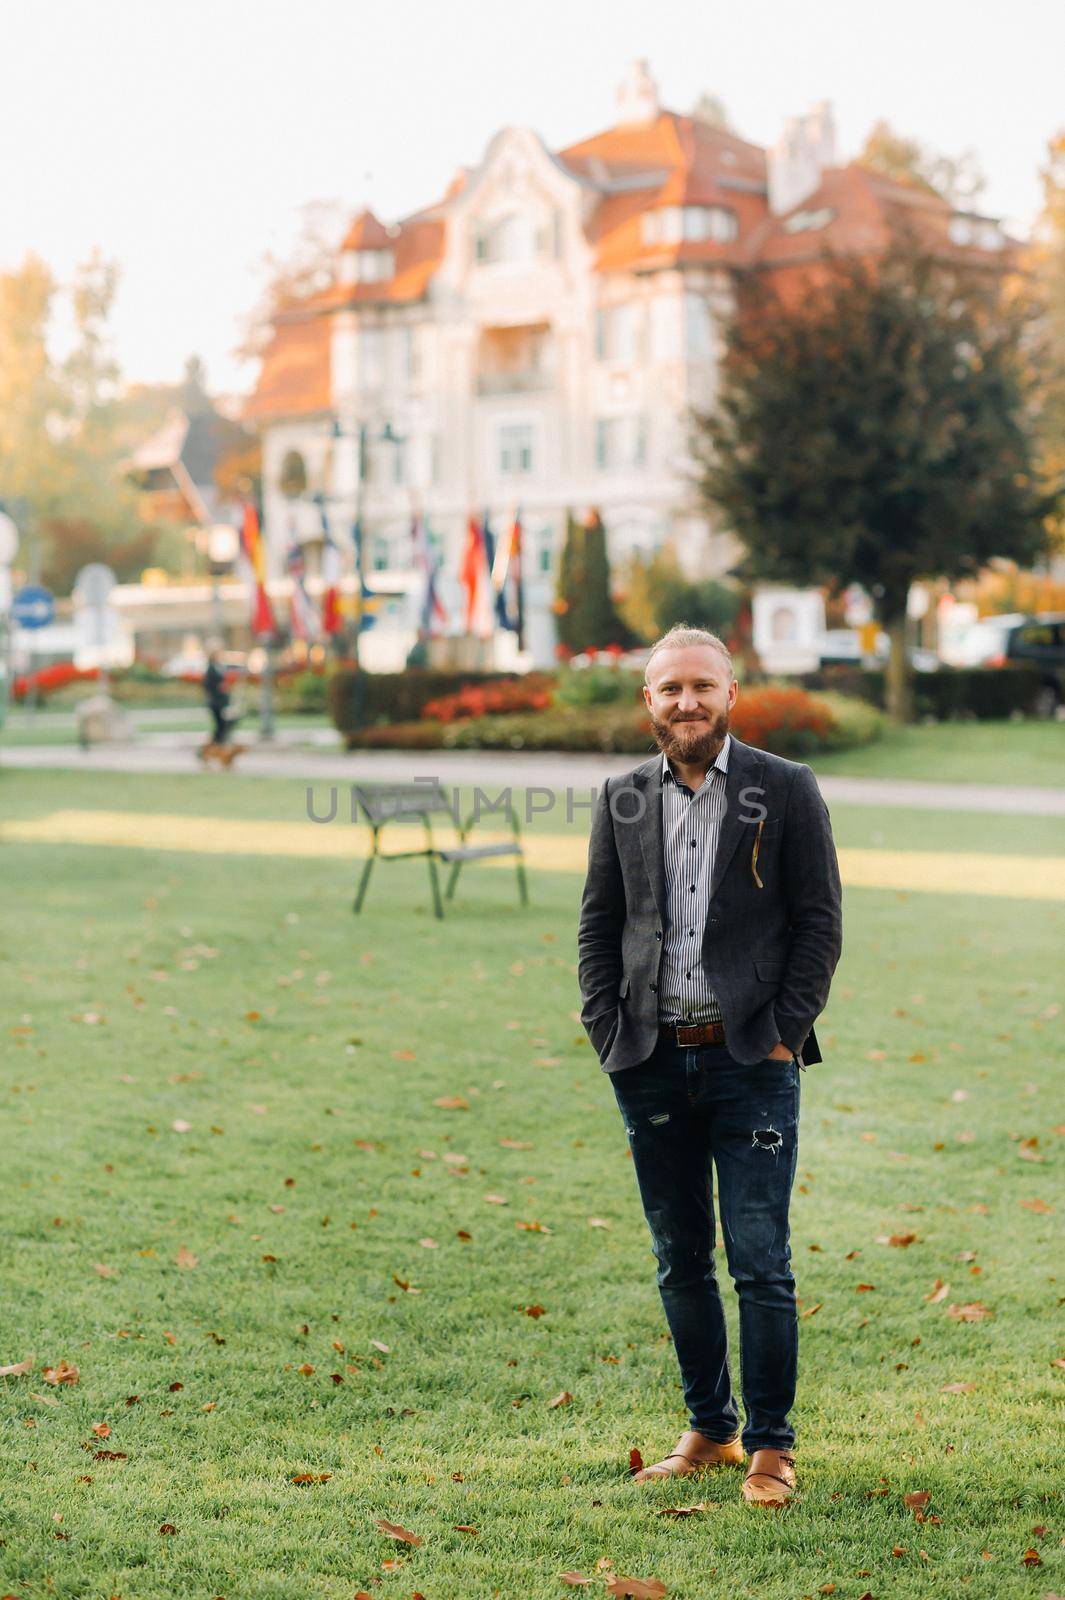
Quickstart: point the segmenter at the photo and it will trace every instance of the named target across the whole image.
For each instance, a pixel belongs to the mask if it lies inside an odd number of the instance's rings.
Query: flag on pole
[[[447,611],[437,590],[437,579],[441,564],[431,546],[427,527],[423,516],[416,509],[412,516],[411,536],[412,540],[412,565],[423,575],[424,587],[419,619],[419,637],[432,637],[435,631],[435,623],[447,624]]]
[[[495,606],[499,626],[518,633],[518,649],[523,648],[524,623],[524,609],[521,578],[521,525],[519,509],[516,513],[510,530],[497,540],[492,570],[492,582],[495,593]]]
[[[248,580],[252,615],[251,622],[252,632],[259,636],[276,634],[277,626],[266,586],[266,559],[257,510],[254,501],[245,501],[241,531],[241,547]]]
[[[382,597],[370,589],[363,575],[360,590],[359,577],[363,570],[363,533],[360,520],[356,520],[352,528],[352,537],[355,553],[356,587],[359,592],[356,596],[355,605],[356,631],[360,633],[373,626],[380,608]]]
[[[306,584],[306,565],[302,546],[293,527],[286,557],[286,566],[292,581],[290,608],[291,629],[293,637],[309,642],[317,638],[321,630],[321,619],[309,595]]]
[[[340,600],[342,561],[340,548],[333,539],[330,531],[324,496],[320,494],[315,497],[318,503],[323,539],[321,566],[322,588],[321,619],[321,632],[330,638],[340,633],[343,627]]]
[[[490,575],[483,530],[475,516],[471,514],[468,520],[467,538],[460,568],[460,580],[466,594],[465,631],[483,639],[490,637],[493,631],[493,611]]]

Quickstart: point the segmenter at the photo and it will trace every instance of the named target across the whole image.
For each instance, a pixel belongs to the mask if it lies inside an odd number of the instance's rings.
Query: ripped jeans
[[[719,1212],[726,1258],[739,1300],[741,1380],[745,1417],[742,1440],[746,1452],[762,1448],[792,1449],[795,1436],[788,1416],[795,1394],[798,1337],[795,1286],[790,1264],[788,1208],[796,1166],[799,1101],[798,1070],[794,1062],[770,1060],[746,1067],[734,1061],[724,1046],[677,1047],[660,1040],[648,1061],[610,1075],[628,1136],[640,1193],[658,1263],[657,1280],[679,1365],[691,1428],[720,1443],[735,1438],[739,1421],[729,1365],[726,1326],[714,1261],[715,1227],[710,1164],[716,1169]]]

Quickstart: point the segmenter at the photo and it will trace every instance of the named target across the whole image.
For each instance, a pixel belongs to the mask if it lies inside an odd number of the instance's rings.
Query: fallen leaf
[[[814,1316],[819,1310],[823,1308],[823,1302],[819,1302],[803,1310],[800,1314],[800,1320]]]
[[[939,1392],[946,1393],[970,1393],[976,1391],[977,1385],[972,1382],[954,1382],[942,1385]]]
[[[600,1228],[609,1229],[611,1225],[609,1221],[605,1219],[597,1217],[590,1217],[588,1220],[589,1225],[593,1227]]]
[[[507,1149],[522,1150],[530,1149],[534,1147],[531,1141],[524,1141],[507,1138],[501,1138],[499,1141],[500,1146]]]
[[[163,1523],[160,1527],[158,1531],[160,1535],[176,1535],[178,1530],[175,1525],[168,1523]]]
[[[537,1319],[545,1314],[545,1308],[539,1304],[534,1304],[530,1306],[523,1306],[519,1308],[527,1315],[535,1319]]]
[[[678,1519],[712,1510],[717,1508],[717,1502],[701,1502],[689,1506],[677,1507],[656,1508],[654,1514],[660,1516],[666,1516]]]
[[[629,1473],[633,1474],[643,1469],[644,1463],[641,1452],[638,1448],[634,1447],[630,1450],[629,1463]]]
[[[474,1525],[452,1525],[454,1530],[468,1533],[477,1534],[479,1530]]]
[[[554,1231],[549,1227],[538,1221],[524,1221],[518,1220],[515,1225],[519,1230],[530,1231],[548,1235]]]
[[[93,1264],[93,1270],[99,1275],[104,1278],[111,1279],[115,1277],[116,1273],[114,1267],[99,1262]]]
[[[383,1353],[391,1353],[391,1347],[384,1343],[375,1339],[369,1341],[375,1349]]]
[[[191,1269],[196,1267],[199,1263],[199,1257],[189,1250],[183,1245],[181,1245],[175,1258],[175,1264],[181,1269]]]
[[[947,1296],[951,1287],[949,1283],[937,1278],[932,1289],[924,1298],[926,1302],[934,1304],[942,1302]]]
[[[656,1579],[642,1579],[623,1576],[619,1574],[610,1574],[606,1584],[606,1593],[613,1596],[624,1597],[628,1600],[661,1600],[668,1594],[665,1585]]]
[[[1053,1209],[1045,1202],[1041,1198],[1037,1198],[1022,1200],[1019,1202],[1022,1207],[1038,1214],[1051,1214]]]
[[[418,1240],[419,1245],[428,1249],[434,1249],[438,1248],[438,1244],[436,1240],[430,1237],[424,1237]]]
[[[892,1555],[895,1557],[901,1557],[907,1553],[907,1547],[903,1547],[899,1545],[895,1545],[892,1549]]]
[[[571,1586],[591,1585],[594,1581],[593,1577],[586,1576],[576,1571],[570,1571],[559,1574],[560,1581]]]
[[[405,1050],[393,1050],[391,1053],[393,1059],[407,1061],[412,1061],[418,1059],[415,1051]]]
[[[922,1510],[928,1503],[931,1497],[930,1492],[924,1490],[905,1493],[903,1497],[904,1506],[912,1510]]]
[[[547,1403],[547,1409],[554,1409],[572,1402],[573,1396],[569,1391],[564,1390]]]
[[[973,1322],[985,1319],[993,1315],[991,1308],[980,1301],[959,1305],[949,1305],[946,1314],[954,1320],[965,1322]]]
[[[77,1366],[61,1359],[56,1367],[45,1367],[42,1371],[42,1375],[45,1381],[53,1385],[78,1383],[80,1376],[80,1372]]]
[[[860,1283],[855,1286],[855,1292],[867,1292],[875,1290],[875,1285],[868,1283]]]
[[[105,1438],[109,1437],[111,1430],[110,1425],[105,1422],[99,1422],[91,1425],[91,1432],[99,1438]]]
[[[53,1396],[32,1391],[28,1391],[30,1398],[36,1401],[55,1407],[59,1405],[58,1399]]]
[[[313,1375],[315,1368],[312,1364],[304,1363],[297,1369],[302,1375],[307,1376]]]
[[[399,1525],[379,1518],[375,1524],[381,1531],[398,1540],[416,1546],[423,1542],[422,1538]]]
[[[309,1473],[302,1473],[295,1475],[291,1478],[291,1482],[295,1485],[303,1485],[328,1481],[332,1476],[332,1472],[319,1473],[321,1474]]]
[[[484,1201],[494,1204],[501,1205],[505,1205],[509,1203],[505,1197],[494,1193],[490,1193],[483,1196]]]
[[[469,1109],[469,1101],[460,1096],[443,1096],[435,1099],[433,1103],[437,1106],[443,1109]]]
[[[1043,1565],[1042,1559],[1038,1551],[1033,1548],[1029,1548],[1024,1554],[1021,1559],[1023,1564],[1031,1567]]]
[[[888,1244],[893,1247],[906,1247],[919,1240],[919,1236],[914,1232],[889,1235]]]
[[[182,1119],[175,1119],[171,1125],[172,1131],[180,1133],[185,1133],[192,1130],[192,1124]]]
[[[32,1358],[29,1358],[24,1361],[0,1367],[0,1377],[7,1376],[28,1375],[32,1370]]]

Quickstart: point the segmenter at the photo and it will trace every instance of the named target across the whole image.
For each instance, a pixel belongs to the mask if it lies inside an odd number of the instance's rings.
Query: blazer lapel
[[[662,796],[661,755],[635,771],[632,782],[644,799],[645,806],[637,828],[642,853],[660,922],[665,926],[667,902],[666,898],[662,820]]]
[[[759,814],[757,808],[763,797],[759,791],[765,764],[759,753],[741,743],[732,736],[725,786],[725,811],[719,836],[711,887],[711,899],[717,894],[724,876],[742,840],[749,841],[753,848]]]

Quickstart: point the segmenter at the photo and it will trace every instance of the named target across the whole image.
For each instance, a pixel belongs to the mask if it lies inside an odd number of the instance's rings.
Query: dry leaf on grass
[[[934,1304],[942,1302],[948,1295],[951,1287],[950,1283],[937,1278],[934,1283],[933,1288],[924,1298],[926,1302]]]
[[[77,1366],[62,1359],[56,1367],[46,1367],[42,1369],[42,1375],[45,1381],[53,1385],[78,1383],[80,1376],[80,1372]]]
[[[644,1463],[641,1452],[638,1448],[634,1447],[630,1450],[629,1463],[629,1473],[633,1474],[643,1469]]]
[[[375,1524],[381,1531],[399,1541],[416,1546],[421,1545],[423,1541],[421,1537],[404,1528],[400,1525],[379,1518]]]
[[[294,1475],[290,1481],[295,1485],[303,1485],[324,1482],[328,1480],[332,1477],[332,1473],[326,1472],[317,1474],[313,1473],[302,1473]]]
[[[175,1258],[175,1264],[181,1269],[191,1269],[196,1267],[199,1263],[199,1257],[195,1254],[187,1249],[184,1245],[181,1245]]]
[[[1051,1214],[1054,1209],[1040,1198],[1033,1198],[1019,1201],[1020,1206],[1038,1214]]]
[[[922,1490],[905,1493],[903,1497],[904,1506],[912,1510],[921,1510],[927,1505],[931,1497],[930,1492]]]
[[[575,1586],[590,1585],[595,1580],[576,1571],[569,1571],[559,1574],[560,1581],[571,1586]]]
[[[1029,1548],[1024,1554],[1021,1559],[1024,1565],[1033,1567],[1042,1565],[1042,1559],[1038,1551],[1033,1548]]]
[[[32,1370],[32,1358],[29,1358],[24,1361],[0,1367],[0,1377],[7,1376],[16,1376],[29,1374]]]
[[[977,1385],[972,1382],[953,1382],[941,1386],[940,1393],[970,1393],[976,1391]]]
[[[464,1097],[458,1096],[443,1096],[435,1099],[433,1103],[438,1107],[445,1109],[460,1109],[469,1110],[469,1102]]]
[[[611,1573],[606,1582],[606,1593],[613,1596],[624,1597],[628,1600],[663,1600],[667,1593],[665,1585],[657,1579],[641,1579]]]
[[[683,1518],[708,1511],[717,1508],[718,1502],[701,1502],[689,1506],[656,1508],[654,1514],[658,1516],[671,1517],[677,1519]]]
[[[493,1193],[483,1195],[484,1202],[500,1205],[506,1205],[509,1203],[506,1197]]]
[[[993,1315],[992,1309],[982,1302],[973,1302],[960,1305],[950,1304],[947,1309],[947,1315],[954,1320],[965,1322],[973,1322],[985,1319]]]
[[[573,1399],[573,1395],[567,1390],[563,1390],[547,1403],[547,1409],[554,1409],[571,1403]]]

